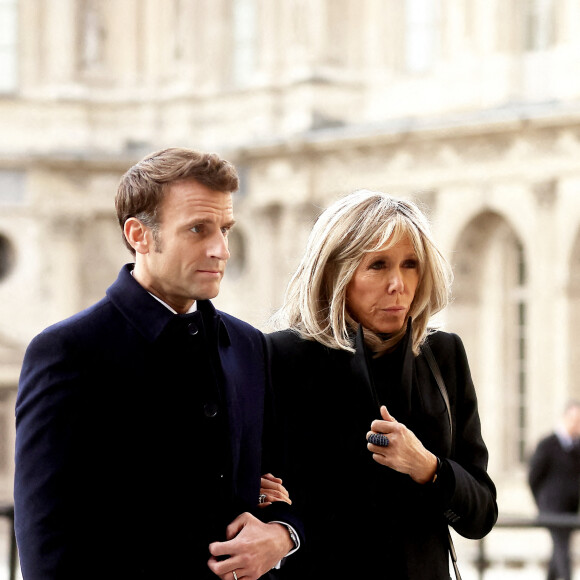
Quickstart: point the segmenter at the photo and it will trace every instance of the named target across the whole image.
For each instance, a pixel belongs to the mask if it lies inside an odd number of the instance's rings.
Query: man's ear
[[[123,230],[126,238],[128,242],[135,251],[136,253],[145,254],[149,253],[151,251],[152,237],[150,230],[144,224],[134,217],[130,217],[125,222]]]

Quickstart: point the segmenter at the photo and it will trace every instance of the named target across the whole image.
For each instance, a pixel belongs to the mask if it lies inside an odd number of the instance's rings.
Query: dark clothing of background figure
[[[476,397],[462,343],[457,336],[440,332],[432,335],[429,340],[449,392],[455,437],[452,442],[445,404],[424,356],[415,357],[411,350],[409,327],[407,335],[392,355],[372,360],[366,352],[360,331],[356,339],[356,354],[328,348],[316,342],[304,340],[291,330],[266,335],[280,427],[286,435],[286,472],[281,475],[304,522],[306,538],[305,547],[289,560],[281,572],[281,578],[385,578],[419,580],[441,580],[449,577],[448,524],[468,538],[480,538],[490,531],[497,518],[496,489],[486,472],[488,454],[481,436]],[[444,460],[437,482],[419,486],[408,476],[376,463],[367,448],[366,437],[373,419],[381,419],[374,392],[394,417],[412,430],[427,448]]]
[[[540,513],[578,513],[580,501],[580,448],[577,442],[566,448],[554,432],[540,441],[530,461],[529,476],[529,484]],[[563,578],[567,580],[571,578],[570,554],[569,549],[571,531],[563,529],[550,529],[553,543],[553,551],[548,570],[548,580]]]
[[[198,311],[190,315],[176,315],[154,298],[131,275],[132,264],[124,267],[104,299],[86,310],[41,332],[31,343],[25,355],[16,408],[15,524],[24,580],[215,578],[207,567],[209,542],[224,539],[225,527],[244,510],[256,513],[261,471],[260,458],[266,377],[263,334],[249,325],[215,309],[209,301],[198,301]]]

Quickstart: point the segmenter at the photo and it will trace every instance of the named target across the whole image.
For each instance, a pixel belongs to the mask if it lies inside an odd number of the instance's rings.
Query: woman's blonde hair
[[[310,234],[304,256],[288,285],[283,306],[271,319],[275,328],[292,328],[304,338],[317,341],[331,348],[354,351],[354,338],[358,325],[348,313],[346,302],[347,288],[365,253],[376,251],[386,245],[393,247],[405,236],[409,236],[418,259],[419,281],[409,314],[413,322],[412,348],[416,355],[429,330],[428,325],[431,316],[443,309],[449,302],[452,273],[450,266],[431,238],[430,227],[426,217],[414,203],[394,198],[386,193],[365,190],[358,190],[336,201],[319,216]],[[406,324],[386,341],[365,328],[365,339],[375,353],[387,350],[395,345],[406,333]]]

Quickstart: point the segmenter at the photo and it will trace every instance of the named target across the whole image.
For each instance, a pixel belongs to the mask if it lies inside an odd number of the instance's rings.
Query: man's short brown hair
[[[159,228],[161,203],[169,185],[182,180],[191,179],[215,191],[233,193],[239,188],[239,178],[234,166],[214,153],[204,153],[184,148],[168,148],[149,154],[127,171],[121,178],[115,201],[118,220],[122,231],[127,218],[134,217],[152,230],[155,236]],[[130,245],[123,234],[123,240],[134,256],[135,252]]]

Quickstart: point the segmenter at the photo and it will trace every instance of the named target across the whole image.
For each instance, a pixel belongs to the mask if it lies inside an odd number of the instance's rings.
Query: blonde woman
[[[283,307],[275,315],[274,324],[285,329],[267,336],[285,465],[284,484],[304,520],[306,543],[281,570],[282,577],[344,578],[439,579],[450,577],[448,525],[467,538],[481,538],[489,532],[497,519],[496,489],[486,472],[488,454],[481,435],[476,396],[463,344],[458,336],[430,328],[431,317],[447,305],[452,277],[451,269],[432,239],[427,220],[416,205],[379,192],[360,190],[340,199],[321,214],[312,231],[302,260],[289,285]]]

